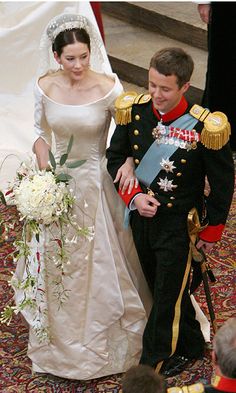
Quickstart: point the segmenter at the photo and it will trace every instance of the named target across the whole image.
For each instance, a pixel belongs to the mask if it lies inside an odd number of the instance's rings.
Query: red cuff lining
[[[126,190],[124,194],[122,194],[120,188],[119,190],[119,194],[122,199],[128,208],[130,203],[130,202],[134,196],[138,193],[143,192],[140,186],[139,185],[136,189],[134,186],[130,194],[128,194],[128,190]]]
[[[200,239],[201,239],[208,242],[215,242],[221,239],[223,230],[224,230],[224,225],[222,224],[218,224],[220,225],[212,226],[210,225],[201,232],[199,234]]]

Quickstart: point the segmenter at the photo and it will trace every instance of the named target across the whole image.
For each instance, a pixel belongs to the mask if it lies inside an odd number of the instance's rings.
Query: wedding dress
[[[103,98],[85,105],[66,105],[58,103],[46,96],[37,83],[36,88],[35,124],[37,135],[43,138],[50,144],[52,129],[55,136],[56,153],[60,156],[66,151],[69,138],[73,134],[74,142],[70,156],[71,160],[87,160],[81,167],[69,170],[74,180],[77,200],[75,210],[80,227],[94,227],[94,238],[90,241],[82,238],[70,246],[70,264],[66,266],[64,281],[66,288],[70,290],[68,298],[59,309],[55,296],[53,284],[57,274],[56,267],[50,266],[46,257],[41,263],[43,298],[42,303],[47,313],[47,328],[51,337],[46,343],[40,342],[34,330],[36,318],[31,309],[26,309],[22,312],[30,327],[28,355],[33,363],[33,370],[73,379],[88,379],[125,371],[131,366],[138,363],[142,344],[142,335],[146,321],[146,313],[139,293],[148,306],[148,291],[141,271],[130,231],[123,230],[123,218],[124,206],[115,189],[113,182],[106,169],[105,151],[108,131],[115,97],[123,90],[117,77],[113,73],[114,88]],[[19,260],[15,276],[20,280],[25,273],[24,260]],[[23,291],[16,289],[16,302],[22,301]],[[32,257],[31,274],[37,274]],[[44,240],[40,250],[41,254],[47,245]]]

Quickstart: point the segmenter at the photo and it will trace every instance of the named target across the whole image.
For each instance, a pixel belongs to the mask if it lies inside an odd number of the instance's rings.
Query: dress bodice
[[[45,139],[47,143],[51,145],[51,134],[54,134],[56,150],[56,155],[59,156],[65,152],[71,135],[73,134],[74,138],[74,142],[70,156],[71,159],[88,159],[92,156],[97,159],[105,154],[106,143],[111,117],[114,113],[114,102],[116,98],[122,91],[122,87],[117,76],[113,73],[114,85],[110,91],[102,98],[86,104],[80,105],[67,105],[58,103],[51,99],[42,91],[37,83],[35,87],[36,100],[35,121],[35,128],[37,136],[40,136]]]

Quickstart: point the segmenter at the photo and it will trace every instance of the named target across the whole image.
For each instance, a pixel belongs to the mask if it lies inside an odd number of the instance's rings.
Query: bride
[[[114,114],[114,100],[123,91],[117,75],[104,73],[103,68],[102,40],[86,17],[76,14],[63,13],[52,19],[47,26],[41,40],[40,46],[41,71],[35,87],[35,136],[34,149],[40,170],[48,167],[49,151],[53,145],[53,138],[56,159],[66,152],[69,138],[73,133],[74,143],[69,156],[69,160],[87,160],[82,166],[70,170],[75,182],[74,190],[78,201],[74,207],[77,223],[80,227],[94,228],[94,235],[92,240],[77,239],[70,243],[70,259],[64,270],[64,286],[69,295],[60,308],[55,295],[54,284],[58,274],[56,266],[50,262],[56,258],[56,250],[50,245],[48,229],[44,228],[44,235],[38,244],[33,237],[30,245],[31,253],[28,266],[22,258],[18,262],[14,279],[20,282],[30,273],[38,284],[35,295],[37,308],[23,308],[22,313],[30,327],[28,353],[33,365],[33,371],[48,373],[66,378],[84,380],[126,371],[130,366],[138,363],[141,349],[142,335],[146,321],[146,314],[143,304],[149,305],[149,293],[141,272],[130,232],[123,229],[123,205],[118,196],[106,168],[105,156],[106,144],[111,118]],[[25,299],[26,294],[22,286],[15,286],[15,298],[18,305]],[[40,254],[41,267],[39,273],[34,256],[36,252]],[[51,50],[57,66],[52,69],[50,57]],[[68,230],[67,237],[72,239],[74,234]]]

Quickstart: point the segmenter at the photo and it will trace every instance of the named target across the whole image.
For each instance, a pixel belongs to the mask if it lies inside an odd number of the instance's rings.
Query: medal
[[[197,147],[197,142],[195,141],[194,140],[191,144],[191,148],[195,150]]]
[[[186,142],[182,141],[181,141],[179,146],[181,149],[185,149],[186,147]]]
[[[155,139],[160,139],[161,137],[162,136],[166,134],[166,129],[165,125],[162,124],[162,121],[160,121],[154,129],[153,127],[152,134]]]

